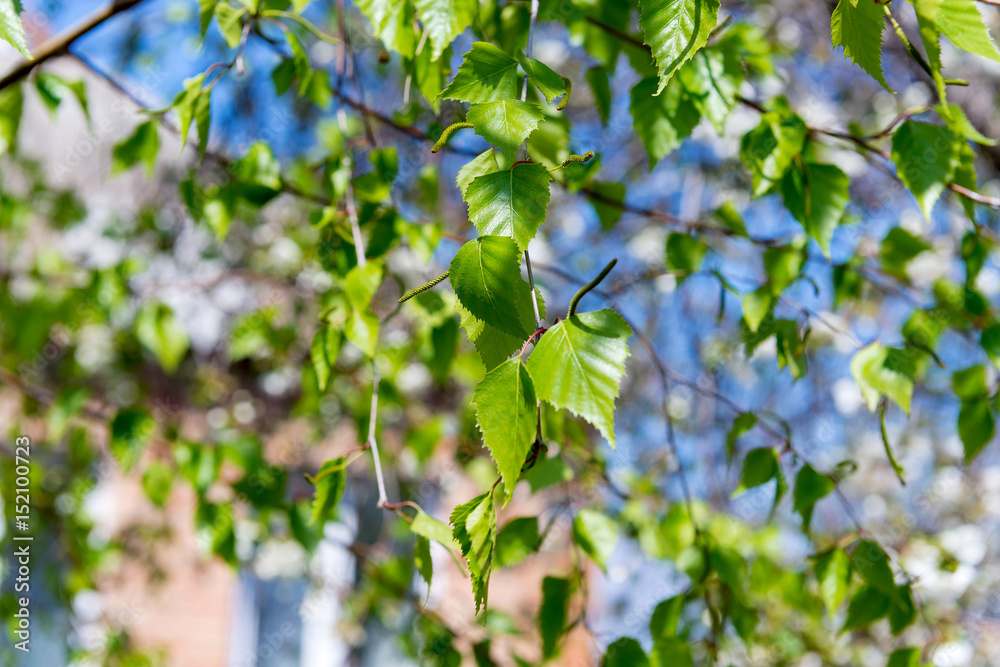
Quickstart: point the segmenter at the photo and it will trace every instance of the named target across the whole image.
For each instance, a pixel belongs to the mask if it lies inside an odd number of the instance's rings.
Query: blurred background
[[[840,487],[854,517],[832,498],[817,505],[812,532],[833,540],[860,521],[915,578],[923,615],[909,643],[935,642],[934,665],[1000,664],[1000,464],[994,444],[968,467],[955,426],[959,405],[950,392],[952,371],[984,360],[978,341],[944,323],[937,351],[943,369],[931,364],[915,391],[911,416],[890,410],[887,429],[908,479],[902,487],[884,455],[877,416],[869,413],[849,369],[850,356],[873,339],[894,343],[911,313],[938,304],[942,282],[963,283],[962,238],[969,225],[959,200],[945,197],[929,223],[891,173],[847,142],[824,143],[823,156],[851,176],[850,223],[836,229],[828,261],[810,241],[803,273],[776,309],[806,329],[809,374],[799,380],[780,366],[773,337],[746,355],[738,296],[765,282],[759,257],[766,247],[801,236],[801,229],[776,197],[750,200],[750,176],[739,160],[740,139],[761,117],[753,107],[737,104],[720,134],[708,122],[652,169],[629,115],[629,90],[638,80],[628,42],[600,40],[587,22],[588,0],[572,2],[580,22],[539,21],[533,54],[575,83],[566,119],[549,114],[528,150],[545,157],[548,140],[598,157],[578,172],[604,199],[554,185],[546,224],[531,246],[535,280],[554,314],[612,257],[620,263],[587,309],[613,304],[644,332],[671,372],[666,408],[676,432],[677,458],[666,445],[661,380],[645,347],[635,338],[616,418],[618,450],[567,416],[546,460],[518,489],[500,521],[537,514],[545,539],[539,552],[496,569],[484,623],[476,621],[468,580],[444,550],[433,545],[434,582],[429,588],[412,570],[412,538],[396,516],[377,509],[368,453],[351,466],[335,522],[309,523],[313,475],[325,460],[358,450],[368,426],[372,374],[359,349],[346,341],[333,359],[329,387],[319,391],[309,346],[354,251],[328,220],[341,216],[315,186],[317,172],[348,145],[397,150],[395,173],[371,186],[365,229],[370,257],[393,247],[373,307],[383,319],[377,365],[382,376],[379,433],[391,497],[412,500],[438,519],[491,484],[496,473],[479,437],[468,400],[484,370],[458,327],[449,290],[430,291],[395,313],[397,296],[441,273],[473,230],[455,181],[456,171],[486,145],[472,133],[455,135],[449,151],[431,155],[426,137],[463,116],[458,102],[431,109],[352,4],[313,0],[304,14],[327,35],[349,34],[357,80],[338,70],[339,45],[302,33],[309,60],[329,78],[303,96],[275,93],[291,54],[277,26],[247,39],[241,75],[234,67],[214,85],[205,157],[199,159],[200,126],[183,146],[174,114],[158,117],[191,78],[234,57],[215,23],[201,39],[199,4],[193,0],[144,0],[112,15],[0,94],[0,437],[5,515],[11,520],[13,438],[32,437],[32,504],[34,523],[32,654],[24,657],[0,637],[4,665],[174,665],[186,667],[483,664],[481,644],[496,664],[537,664],[536,618],[543,576],[576,567],[570,544],[573,512],[587,506],[611,507],[625,527],[605,570],[586,568],[586,613],[553,665],[593,665],[609,642],[625,634],[647,642],[652,607],[685,588],[686,577],[670,562],[670,525],[650,522],[681,499],[680,463],[702,510],[724,525],[733,543],[750,545],[778,563],[802,563],[814,550],[787,500],[770,520],[772,484],[732,498],[740,467],[726,463],[727,435],[743,410],[774,416],[816,468],[851,470]],[[723,12],[760,30],[774,63],[739,90],[750,101],[782,94],[811,126],[876,133],[909,108],[933,101],[931,84],[887,31],[884,65],[893,96],[830,47],[830,2],[723,2]],[[761,614],[759,634],[775,637],[780,653],[726,649],[731,664],[881,665],[895,640],[887,631],[837,635],[823,619],[802,618],[776,598]],[[1000,137],[1000,65],[942,45],[945,67],[972,82],[949,93],[981,132]],[[713,234],[701,271],[679,277],[663,270],[665,237],[723,205],[739,211],[754,240]],[[107,9],[101,1],[25,0],[25,23],[33,50]],[[985,146],[975,161],[982,194],[1000,197],[1000,149]],[[882,240],[897,225],[927,241],[901,263],[884,259]],[[148,121],[158,147],[147,164],[115,148]],[[990,253],[974,283],[991,305],[1000,297],[1000,273]],[[836,267],[856,254],[874,267],[868,279],[850,285]],[[11,540],[3,533],[3,620],[12,609]],[[756,428],[731,443],[738,452],[774,443],[774,436]],[[521,31],[527,3],[510,2],[497,24]],[[252,168],[263,192],[234,192],[229,184]],[[467,31],[452,46],[452,72],[474,39]],[[18,68],[17,52],[1,47],[0,74]],[[624,32],[635,32],[636,10],[622,2]],[[587,82],[605,76],[608,107]],[[1000,30],[1000,9],[983,7],[988,26]],[[998,214],[982,208],[977,223],[995,229]],[[916,35],[912,12],[899,8],[903,26]],[[262,180],[281,169],[277,189]]]

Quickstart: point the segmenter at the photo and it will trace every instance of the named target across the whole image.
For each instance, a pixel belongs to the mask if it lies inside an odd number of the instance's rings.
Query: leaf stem
[[[895,457],[890,445],[886,425],[887,399],[883,399],[880,406],[880,425],[881,435],[885,451],[889,461],[893,469],[901,484],[905,487],[906,483],[904,477],[904,470]]]
[[[581,299],[589,292],[597,287],[611,271],[617,263],[617,258],[615,258],[602,270],[594,280],[580,288],[571,301],[569,307],[567,314],[567,318],[571,318],[575,316],[578,305]]]
[[[884,6],[884,12],[891,24],[897,36],[904,45],[907,51],[919,66],[930,76],[934,79],[934,74],[930,66],[923,56],[909,40],[900,25],[892,14],[888,2]],[[943,79],[944,83],[951,85],[968,86],[968,82],[961,79]]]

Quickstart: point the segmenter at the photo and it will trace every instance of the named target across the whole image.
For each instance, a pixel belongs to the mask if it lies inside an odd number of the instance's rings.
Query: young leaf
[[[473,343],[487,370],[491,370],[507,359],[515,352],[520,350],[524,342],[523,338],[506,333],[476,318],[459,303],[454,306],[460,318],[460,325],[465,330],[468,340]],[[530,330],[535,327],[533,307],[528,283],[522,279],[515,288],[517,306],[521,322],[525,329]],[[541,318],[545,316],[545,304],[537,288],[536,293]]]
[[[485,493],[455,508],[449,520],[453,526],[452,534],[460,546],[470,571],[477,613],[487,604],[489,578],[491,573],[497,534],[497,522],[495,506],[492,493]]]
[[[941,0],[936,19],[936,24],[944,35],[956,46],[970,53],[994,60],[1000,61],[1000,56],[995,43],[988,31],[974,0]]]
[[[412,57],[415,51],[416,37],[413,27],[414,19],[414,10],[411,2],[407,0],[357,0],[355,4],[360,12],[370,21],[373,35],[382,41],[386,48],[394,51],[406,57]],[[428,57],[432,54],[432,49],[426,49]]]
[[[699,269],[703,258],[708,248],[707,244],[701,239],[690,234],[675,232],[668,234],[666,244],[665,263],[668,270],[677,272],[677,282],[681,283],[692,273]]]
[[[497,568],[512,566],[520,562],[539,549],[540,536],[537,517],[531,516],[517,518],[510,521],[501,528],[497,537],[496,550],[494,564]]]
[[[0,37],[16,49],[23,57],[31,59],[32,57],[28,49],[22,22],[19,15],[22,9],[20,0],[0,0]]]
[[[803,152],[808,131],[806,125],[798,115],[779,112],[769,112],[763,116],[759,125],[744,136],[741,142],[740,156],[742,161],[750,171],[753,179],[753,196],[759,196],[766,193],[779,182],[792,164],[793,160]]]
[[[606,651],[601,663],[601,667],[650,667],[649,658],[637,640],[629,637],[621,637],[607,647]],[[683,663],[677,660],[660,656],[657,665],[676,665],[680,667]]]
[[[414,555],[413,553],[414,564],[418,572],[429,587],[431,585],[433,574],[433,563],[430,552],[430,544],[428,538],[418,535],[414,542]]]
[[[559,638],[564,633],[567,617],[571,582],[567,579],[548,576],[542,580],[542,601],[539,609],[538,622],[539,631],[542,641],[542,657],[546,660],[555,655]]]
[[[626,341],[632,332],[620,315],[609,309],[574,316],[555,325],[544,334],[527,362],[539,398],[561,409],[566,409],[590,422],[614,447],[616,443],[614,432],[614,407],[629,350]]]
[[[556,98],[566,94],[566,84],[561,76],[539,60],[525,56],[522,52],[518,51],[516,57],[531,83],[538,89],[550,104]]]
[[[428,34],[430,42],[433,47],[433,60],[437,60],[454,39],[473,23],[477,13],[478,5],[475,0],[413,0],[417,15]]]
[[[860,587],[852,597],[848,606],[847,617],[843,627],[844,631],[865,627],[887,615],[892,604],[890,598],[872,586],[865,585]]]
[[[499,236],[483,236],[467,243],[460,249],[451,262],[449,280],[462,305],[476,318],[504,333],[525,340],[533,331],[522,322],[518,307],[517,290],[510,287],[520,282],[520,251],[512,239]]]
[[[701,114],[711,122],[719,134],[723,133],[725,122],[737,102],[738,88],[746,77],[738,55],[732,51],[711,47],[702,50],[679,70],[678,76]]]
[[[475,42],[466,54],[452,82],[441,93],[439,97],[473,103],[484,103],[494,101],[514,99],[518,95],[517,84],[517,73],[518,61],[491,44],[484,42]]]
[[[481,234],[512,237],[520,250],[524,251],[544,220],[550,197],[549,182],[552,178],[545,166],[537,163],[517,163],[509,170],[497,171],[475,178],[463,193],[469,207],[470,220]]]
[[[618,540],[618,525],[615,521],[604,514],[591,509],[581,509],[575,518],[573,524],[573,540],[602,570],[607,571],[608,562],[614,550]]]
[[[137,314],[135,326],[136,336],[140,343],[152,352],[167,373],[174,374],[189,348],[189,337],[176,319],[173,310],[163,303],[147,302]]]
[[[452,532],[446,524],[439,520],[432,517],[421,509],[418,509],[416,516],[410,526],[411,531],[415,534],[437,542],[448,549],[458,551],[460,547],[453,537]]]
[[[803,531],[808,533],[814,506],[816,502],[824,497],[834,489],[835,485],[834,481],[827,476],[819,473],[807,463],[801,469],[797,475],[793,494],[794,500],[793,509],[803,517]]]
[[[744,412],[737,415],[733,421],[733,425],[727,435],[726,441],[727,447],[727,463],[731,463],[735,452],[735,445],[738,439],[750,431],[756,424],[758,419],[756,415],[748,412]]]
[[[905,351],[883,347],[880,343],[874,342],[856,353],[851,361],[851,372],[860,389],[871,412],[877,410],[879,399],[883,394],[909,414],[911,398],[914,384],[913,378],[914,370],[912,361]]]
[[[843,218],[846,206],[849,201],[849,192],[850,178],[840,169],[832,164],[804,163],[803,168],[789,168],[782,181],[782,194],[786,206],[795,219],[802,225],[807,234],[818,242],[824,254],[829,258],[829,246],[834,230]]]
[[[953,386],[956,394],[961,400],[961,407],[958,417],[958,432],[964,446],[966,462],[971,462],[987,443],[992,439],[995,429],[995,421],[986,383],[984,366],[978,365],[953,373]]]
[[[856,546],[851,555],[851,561],[853,569],[861,574],[868,584],[890,598],[895,599],[897,595],[896,585],[888,557],[878,544],[869,540],[862,540]]]
[[[885,16],[882,4],[873,0],[840,0],[831,17],[831,36],[833,46],[844,46],[844,57],[849,58],[867,72],[887,90],[893,92],[886,82],[883,74],[881,60],[882,33],[885,27]]]
[[[485,444],[495,460],[504,483],[508,500],[512,496],[522,468],[535,439],[538,417],[537,401],[531,376],[519,357],[500,364],[487,374],[476,388],[473,399],[479,425]]]
[[[817,557],[814,569],[819,588],[820,596],[828,613],[833,615],[846,595],[851,582],[851,572],[850,561],[846,553],[841,548],[834,548]]]
[[[315,493],[310,523],[322,525],[334,517],[336,508],[343,494],[346,480],[345,467],[346,462],[343,456],[325,461],[315,477]]]
[[[456,177],[456,181],[464,200],[467,196],[467,193],[470,186],[478,177],[495,172],[499,170],[499,165],[495,154],[495,150],[491,147],[464,165],[458,172]]]
[[[690,135],[700,120],[700,113],[694,102],[679,82],[674,82],[667,87],[663,95],[657,93],[657,79],[653,76],[640,81],[632,87],[630,111],[636,131],[643,143],[649,156],[650,170],[661,159],[680,145],[683,139]]]
[[[639,26],[644,36],[644,43],[650,46],[658,69],[659,80],[656,95],[661,93],[679,67],[705,45],[717,23],[719,6],[718,0],[639,0]]]
[[[113,153],[111,174],[113,175],[130,168],[141,161],[144,166],[147,179],[152,176],[159,148],[159,138],[157,122],[151,120],[139,125],[131,136],[114,146]]]
[[[959,160],[957,145],[959,138],[946,127],[911,120],[907,120],[893,133],[891,153],[899,177],[915,196],[925,217],[929,220],[935,204],[948,185],[954,179]]]
[[[146,447],[151,441],[156,428],[156,424],[152,417],[145,411],[140,409],[125,409],[117,412],[110,426],[110,436],[109,449],[111,453],[125,471],[129,471],[140,459]]]
[[[538,124],[544,117],[539,107],[535,104],[518,100],[501,100],[472,105],[467,114],[467,121],[473,124],[476,133],[483,137],[487,142],[499,148],[506,158],[511,161],[515,158],[518,148],[538,126]]]
[[[891,654],[887,663],[886,667],[920,667],[920,658],[921,650],[918,648],[902,648],[896,650]]]

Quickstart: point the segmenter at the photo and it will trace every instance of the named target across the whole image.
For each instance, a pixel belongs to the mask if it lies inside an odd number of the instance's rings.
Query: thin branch
[[[23,79],[36,67],[55,57],[66,54],[73,43],[111,18],[126,11],[139,4],[143,0],[117,0],[84,20],[63,34],[44,44],[34,50],[32,60],[22,61],[9,73],[0,80],[0,90],[5,88]]]

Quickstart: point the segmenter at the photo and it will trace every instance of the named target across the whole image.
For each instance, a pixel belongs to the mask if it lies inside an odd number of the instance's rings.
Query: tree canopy
[[[83,19],[67,8],[0,0],[0,36],[22,56],[0,81],[0,412],[4,417],[3,504],[8,525],[15,514],[13,438],[33,436],[32,510],[45,537],[51,596],[69,610],[82,593],[102,590],[123,561],[169,571],[155,554],[169,540],[172,501],[186,496],[200,557],[250,569],[277,543],[301,554],[303,576],[335,524],[351,526],[352,575],[341,632],[359,660],[373,660],[369,629],[387,627],[399,655],[421,665],[820,665],[997,665],[998,461],[994,440],[1000,368],[1000,168],[996,0],[841,0],[834,2],[679,0],[228,0],[116,2]],[[111,477],[134,481],[159,520],[108,533],[89,501]],[[156,664],[155,650],[130,642],[126,623],[98,647],[70,642],[74,657],[124,665]],[[6,577],[1,607],[14,610]],[[440,582],[461,576],[461,595]]]

